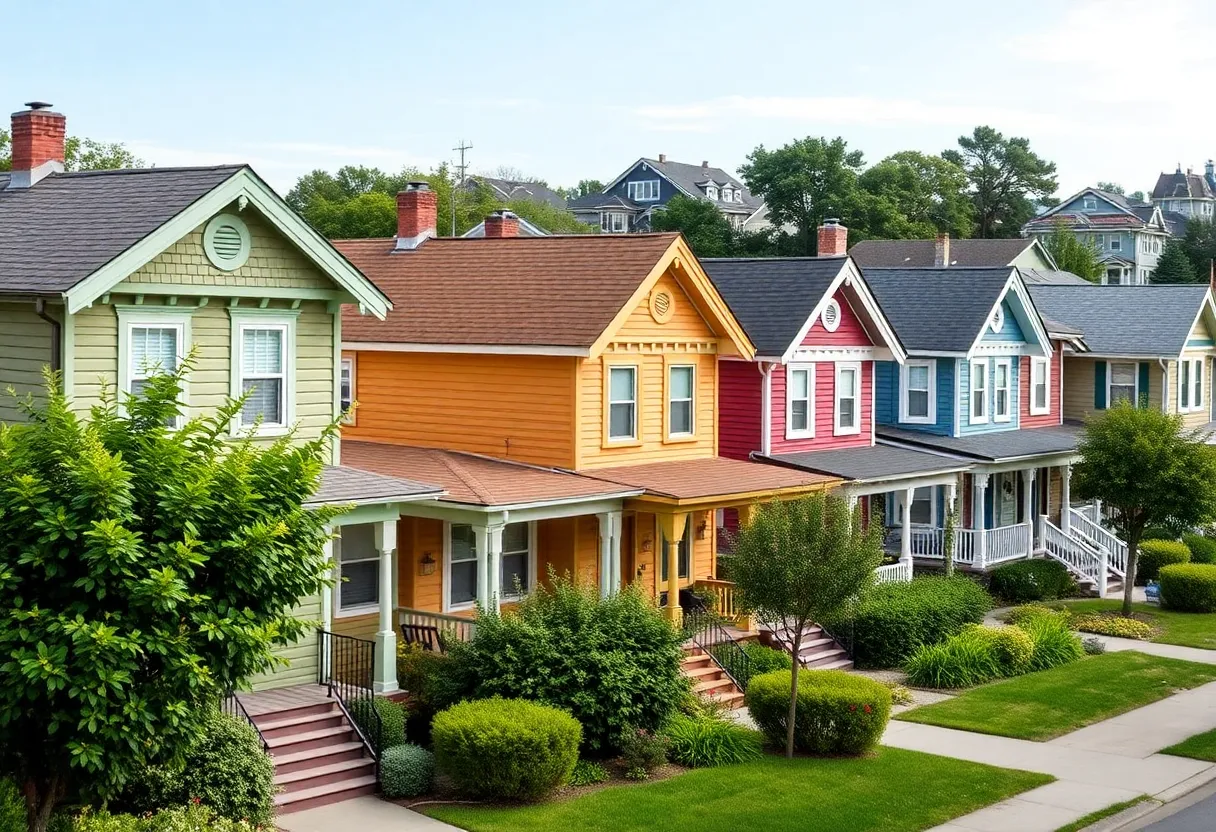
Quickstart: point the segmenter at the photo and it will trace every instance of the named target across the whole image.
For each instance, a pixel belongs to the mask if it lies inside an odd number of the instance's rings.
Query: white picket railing
[[[981,568],[994,564],[1030,556],[1032,547],[1032,530],[1029,522],[985,530],[967,529],[955,529],[953,559],[956,564]],[[914,557],[933,559],[944,559],[944,530],[939,527],[914,525],[911,529],[911,550]]]
[[[1042,522],[1045,549],[1048,555],[1064,564],[1075,577],[1095,583],[1100,597],[1106,597],[1108,556],[1106,550],[1093,547],[1076,537],[1065,533],[1044,516]]]
[[[1026,558],[1031,555],[1031,524],[1021,523],[986,530],[986,548],[982,566],[988,566],[1012,560]]]
[[[1072,508],[1069,515],[1070,523],[1075,538],[1078,534],[1085,542],[1092,543],[1093,549],[1106,549],[1109,554],[1108,565],[1110,569],[1121,577],[1125,576],[1128,552],[1126,543],[1104,527],[1092,520],[1089,513]]]
[[[1088,520],[1094,523],[1101,523],[1101,512],[1099,506],[1093,502],[1070,506],[1070,511],[1075,512],[1083,516]]]
[[[898,562],[881,566],[875,569],[875,577],[876,583],[900,582],[907,582],[912,580],[912,566],[911,562],[899,561]]]

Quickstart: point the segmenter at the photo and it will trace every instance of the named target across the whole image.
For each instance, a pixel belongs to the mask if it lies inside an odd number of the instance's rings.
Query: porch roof
[[[387,476],[410,475],[438,483],[444,491],[443,501],[485,507],[521,506],[635,496],[641,493],[640,488],[630,488],[564,470],[499,459],[461,451],[346,440],[342,446],[343,460],[353,466]]]
[[[876,429],[878,441],[886,444],[909,445],[940,453],[982,462],[1003,462],[1039,456],[1057,455],[1076,451],[1082,427],[1079,423],[1067,423],[1057,426],[992,432],[960,437],[937,436],[926,433],[881,426]]]
[[[679,460],[598,469],[582,472],[587,476],[644,489],[647,496],[679,504],[687,502],[739,502],[767,497],[788,496],[825,489],[839,484],[840,478],[767,464],[717,457]]]
[[[323,470],[319,487],[312,497],[305,504],[311,506],[327,505],[381,503],[435,499],[445,494],[442,487],[393,476],[388,476],[342,465],[338,466],[326,465]]]
[[[888,445],[875,445],[870,447],[783,454],[757,458],[793,468],[838,476],[854,482],[881,482],[965,471],[971,467],[970,461],[930,452]]]

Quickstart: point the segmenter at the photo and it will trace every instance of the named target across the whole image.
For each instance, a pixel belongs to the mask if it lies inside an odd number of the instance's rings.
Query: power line
[[[465,140],[461,139],[457,147],[452,150],[460,152],[460,161],[457,167],[457,175],[455,185],[453,189],[451,204],[451,236],[456,237],[456,210],[457,196],[464,181],[467,168],[466,159],[466,151],[473,149],[471,143],[466,144]]]

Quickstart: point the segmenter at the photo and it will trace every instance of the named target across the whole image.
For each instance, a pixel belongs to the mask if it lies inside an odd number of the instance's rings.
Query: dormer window
[[[1083,211],[1096,211],[1098,207],[1096,197],[1088,196],[1083,197]]]
[[[713,201],[717,201],[719,196],[718,192],[718,188],[714,185],[706,185],[706,195],[709,200]]]

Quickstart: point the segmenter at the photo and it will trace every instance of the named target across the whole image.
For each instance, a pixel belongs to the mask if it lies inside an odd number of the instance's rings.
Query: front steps
[[[351,724],[333,699],[320,702],[279,709],[254,715],[252,721],[268,746],[275,768],[274,782],[279,791],[273,799],[278,813],[284,814],[334,803],[377,792],[376,763],[368,753]]]
[[[1124,578],[1108,570],[1106,588],[1106,598],[1122,598],[1125,586]],[[1078,577],[1077,582],[1080,589],[1089,597],[1100,597],[1097,584],[1093,580],[1088,578],[1082,579]]]
[[[855,666],[846,650],[818,625],[811,625],[804,629],[799,651],[799,662],[804,669],[823,670],[829,669],[850,670]],[[793,651],[793,632],[781,626],[776,629],[765,627],[761,631],[762,641],[768,640],[769,645],[788,653]]]
[[[681,672],[693,682],[693,692],[707,699],[721,703],[732,709],[741,708],[744,703],[744,694],[718,663],[701,647],[689,644],[684,647],[684,657],[681,664]]]

